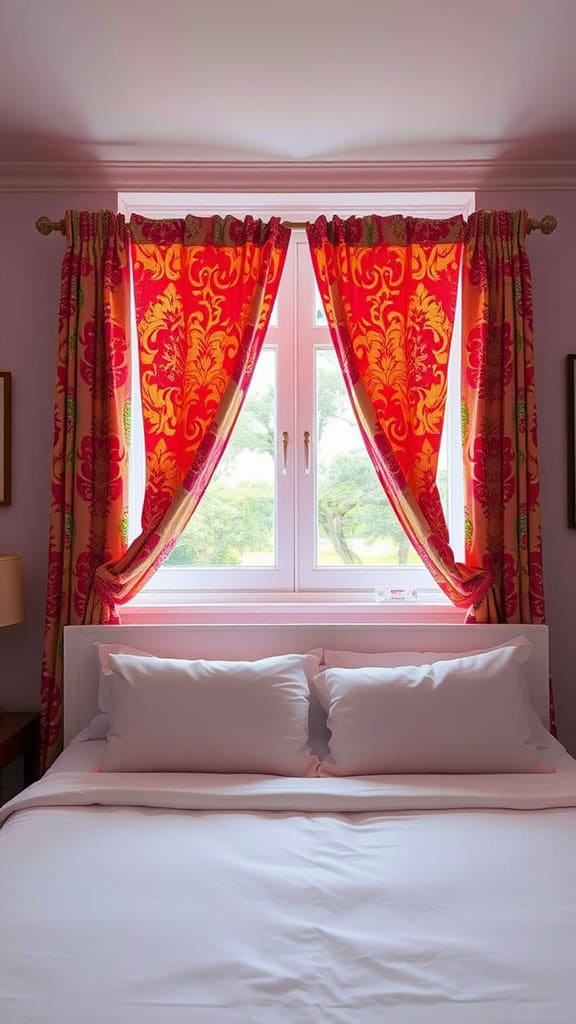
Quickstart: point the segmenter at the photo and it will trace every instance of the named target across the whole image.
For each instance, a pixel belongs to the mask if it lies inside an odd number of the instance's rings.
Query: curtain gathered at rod
[[[490,584],[482,564],[459,564],[455,559],[449,543],[448,531],[436,482],[438,458],[446,402],[448,361],[455,314],[458,281],[466,226],[461,216],[441,221],[397,216],[383,217],[375,216],[328,221],[323,217],[308,226],[308,238],[317,282],[346,387],[369,455],[384,490],[407,536],[433,577],[454,604],[468,608],[478,604]]]
[[[541,623],[544,619],[530,268],[525,243],[529,222],[526,212],[478,211],[467,219],[430,220],[407,217],[320,218],[306,228],[316,277],[338,359],[368,453],[398,519],[434,579],[455,604],[468,608],[470,621]],[[462,392],[463,449],[466,508],[464,565],[455,561],[436,484],[438,454],[446,401],[446,371],[454,322],[457,282],[461,264],[463,315]]]
[[[109,560],[97,570],[90,602],[91,614],[104,620],[114,618],[116,604],[126,602],[138,592],[168,556],[196,508],[220,460],[241,409],[267,329],[286,256],[290,233],[275,217],[267,223],[251,218],[215,217],[154,221],[133,215],[130,226],[145,448],[146,480],[141,532],[121,558]]]
[[[469,218],[463,267],[462,404],[465,498],[465,533],[467,558],[483,565],[492,583],[475,609],[474,618],[479,622],[544,623],[544,604],[537,427],[531,273],[525,244],[528,224],[527,211],[478,211]]]
[[[41,683],[41,768],[47,768],[62,746],[63,628],[68,625],[98,622],[89,609],[89,593],[98,566],[123,554],[127,543],[128,463],[127,426],[129,407],[129,311],[128,242],[124,217],[110,212],[80,213],[69,211],[66,217],[66,247],[62,264],[57,351],[46,611]]]
[[[528,233],[538,231],[542,232],[544,235],[548,235],[555,231],[558,222],[555,216],[548,214],[539,219],[535,218],[529,218],[527,229]],[[37,231],[45,237],[55,231],[65,235],[66,227],[66,222],[64,218],[58,221],[54,221],[44,215],[36,219],[35,226]],[[306,229],[308,222],[288,221],[282,221],[282,226],[293,230]]]

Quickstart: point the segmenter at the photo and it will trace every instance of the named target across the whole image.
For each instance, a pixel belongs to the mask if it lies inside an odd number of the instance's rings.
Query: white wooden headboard
[[[97,713],[98,670],[95,643],[125,644],[161,656],[231,660],[248,660],[283,653],[297,653],[320,647],[364,652],[391,651],[466,651],[490,648],[520,635],[525,635],[534,647],[531,701],[543,723],[549,725],[548,630],[546,626],[435,624],[344,624],[189,625],[177,624],[102,626],[71,626],[64,629],[64,743],[68,743]]]

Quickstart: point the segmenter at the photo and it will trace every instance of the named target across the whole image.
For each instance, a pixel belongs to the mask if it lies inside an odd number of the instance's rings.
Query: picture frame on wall
[[[567,385],[567,463],[568,503],[568,526],[576,529],[576,355],[572,354],[566,357]]]
[[[9,505],[11,501],[11,450],[12,446],[11,429],[11,403],[12,393],[10,372],[0,372],[0,505]]]

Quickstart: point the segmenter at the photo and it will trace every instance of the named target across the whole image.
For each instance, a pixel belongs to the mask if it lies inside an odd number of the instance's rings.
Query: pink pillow
[[[458,652],[442,651],[437,652],[427,651],[397,651],[376,653],[326,649],[324,653],[324,662],[327,668],[346,668],[377,667],[390,668],[411,665],[417,665],[432,664],[438,661],[450,661],[508,647],[516,647],[520,646],[530,648],[529,657],[532,653],[532,646],[525,636],[520,635],[490,648],[476,649]]]
[[[104,771],[125,771],[249,773],[303,776],[314,774],[318,761],[308,746],[308,722],[310,698],[310,681],[319,666],[319,659],[312,655],[288,655],[251,662],[193,661],[139,657],[112,653],[108,659],[113,672],[110,678],[110,728],[103,766]]]
[[[531,652],[531,645],[505,647],[476,655],[419,666],[411,665],[393,668],[329,668],[315,677],[314,684],[328,716],[328,727],[331,733],[328,758],[321,765],[321,774],[343,775],[425,773],[476,773],[531,772],[541,770],[538,751],[532,740],[526,691],[525,666]]]

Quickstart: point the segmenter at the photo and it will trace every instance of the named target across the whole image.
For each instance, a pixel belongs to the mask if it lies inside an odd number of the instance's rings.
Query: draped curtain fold
[[[474,619],[480,622],[543,623],[544,605],[534,361],[531,272],[525,246],[528,224],[527,211],[479,211],[469,217],[463,269],[462,419],[465,474],[465,531],[467,559],[484,567],[492,584],[473,612]]]
[[[465,229],[462,216],[441,221],[377,216],[332,220],[329,224],[323,216],[307,227],[311,255],[332,338],[348,392],[368,453],[384,490],[404,530],[432,576],[454,604],[467,607],[479,603],[490,583],[482,565],[456,563],[449,542],[447,527],[436,482],[437,464],[446,401],[447,371]]]
[[[66,246],[62,268],[59,316],[49,537],[48,581],[41,686],[41,763],[44,770],[61,748],[62,716],[63,626],[99,621],[91,616],[88,598],[96,570],[102,562],[120,557],[125,550],[127,533],[128,455],[126,431],[129,408],[129,290],[127,233],[123,217],[107,211],[86,213],[66,212]]]
[[[238,416],[261,348],[285,261],[290,232],[276,217],[267,224],[248,216],[243,222],[232,217],[155,221],[134,215],[130,223],[146,462],[146,480],[141,532],[121,558],[107,563],[97,573],[92,603],[104,620],[114,614],[114,604],[126,602],[138,592],[172,550],[200,500],[220,460]]]

